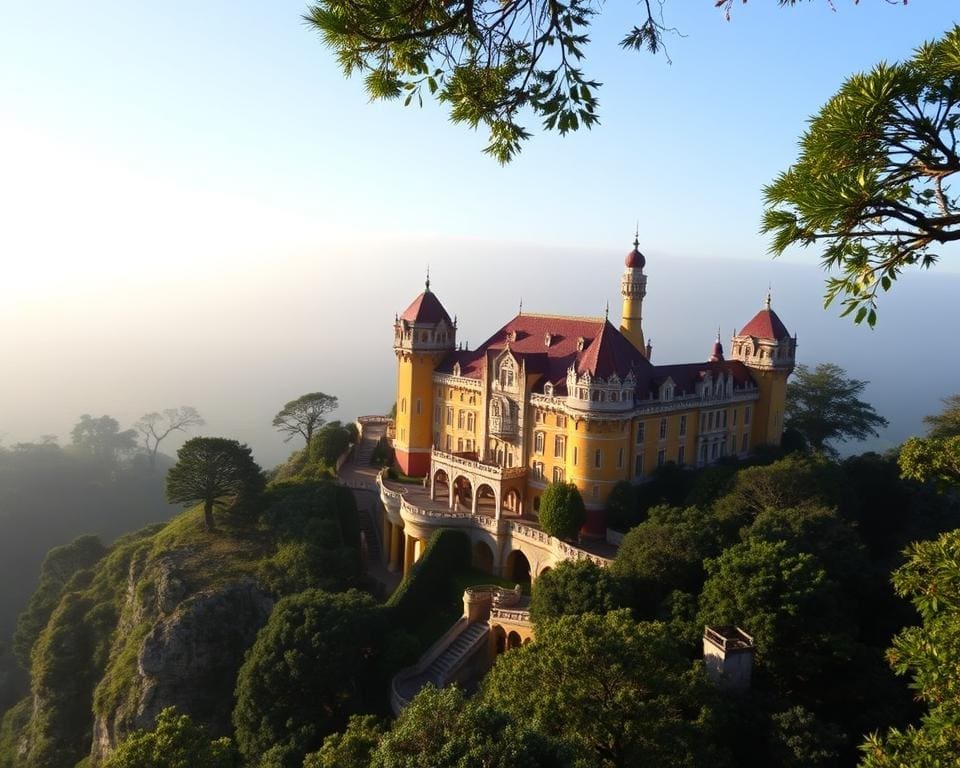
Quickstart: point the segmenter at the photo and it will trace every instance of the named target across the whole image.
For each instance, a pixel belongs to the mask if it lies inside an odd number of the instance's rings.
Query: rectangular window
[[[534,462],[533,466],[534,472],[534,476],[536,480],[541,481],[544,479],[544,475],[543,470],[544,470],[544,466],[542,462]]]
[[[457,415],[457,419],[458,423],[457,425],[460,430],[464,429],[465,423],[465,414],[463,410],[458,410]]]
[[[458,438],[457,443],[457,451],[462,453],[464,449],[464,442],[462,438]]]
[[[634,473],[635,477],[642,477],[644,468],[643,454],[642,453],[635,456],[635,462]]]
[[[544,414],[540,411],[536,411],[535,414],[535,423],[539,424],[544,422]]]
[[[562,468],[558,467],[554,467],[553,472],[553,483],[564,483],[564,473]]]
[[[665,462],[665,449],[659,449],[657,456],[657,466],[662,467]]]
[[[643,444],[645,437],[645,422],[642,421],[637,424],[637,436],[636,440],[637,444]]]
[[[471,439],[467,439],[466,442],[466,451],[468,452],[472,452],[473,450],[473,440]]]
[[[435,406],[434,419],[436,425],[441,424],[441,407],[439,404]]]
[[[543,432],[535,432],[535,444],[534,448],[535,452],[539,454],[543,454],[544,450],[545,436]]]
[[[738,409],[733,409],[732,414],[732,425],[735,426],[737,425],[737,417]]]
[[[433,443],[435,448],[439,450],[440,448],[440,433],[438,432],[434,432],[434,436]]]
[[[707,417],[706,413],[701,413],[700,420],[700,432],[706,432]]]
[[[678,449],[677,461],[678,465],[683,466],[685,463],[685,446],[680,446]]]
[[[446,424],[451,427],[453,423],[454,408],[449,406],[446,409]]]
[[[602,465],[602,452],[599,448],[595,452],[595,460],[594,462],[595,468],[600,468]]]
[[[619,447],[617,467],[619,468],[623,468],[624,454],[624,449]]]
[[[573,451],[572,457],[573,461],[573,465],[576,466],[578,463],[578,450],[577,446],[574,446]]]
[[[700,459],[701,463],[706,463],[708,456],[707,457],[708,448],[705,442],[701,447],[701,452]]]
[[[687,430],[687,416],[683,414],[680,418],[679,429],[679,436],[682,437],[686,436]]]
[[[716,442],[714,442],[711,446],[711,459],[716,459],[718,455],[718,446]]]
[[[450,435],[446,435],[445,444],[446,451],[450,452],[452,449],[452,438]]]
[[[565,458],[565,437],[558,434],[555,438],[555,450],[554,454],[556,458]]]
[[[750,424],[751,418],[751,406],[747,405],[744,410],[744,422],[743,422],[745,426]]]
[[[741,450],[744,454],[748,451],[749,445],[749,438],[748,434],[744,434],[742,438],[742,446]]]
[[[566,417],[561,415],[556,415],[556,426],[562,428],[566,428]]]
[[[475,431],[475,418],[473,412],[469,412],[467,415],[467,429],[470,433]]]
[[[708,415],[708,431],[709,431],[713,430],[714,422],[714,413],[712,410]]]
[[[661,418],[660,421],[659,436],[660,440],[666,439],[667,435],[667,418]]]
[[[722,412],[722,425],[725,429],[727,425],[727,411],[725,410],[723,411]]]

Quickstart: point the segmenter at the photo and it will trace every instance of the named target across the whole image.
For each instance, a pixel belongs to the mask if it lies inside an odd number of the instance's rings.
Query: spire
[[[710,362],[719,362],[724,360],[724,356],[720,332],[720,328],[718,325],[717,335],[709,361]]]
[[[605,321],[609,321],[609,301],[607,301],[605,307]]]
[[[768,284],[768,289],[765,300],[765,309],[769,310],[771,309],[771,305],[772,291],[770,286]]]
[[[521,295],[519,302],[519,309],[518,314],[522,316],[523,306],[522,296]]]
[[[633,243],[635,251],[639,246],[639,221],[637,220],[636,224],[635,233],[635,237]]]
[[[425,290],[426,294],[430,292],[430,273],[429,264],[427,264],[426,271]]]

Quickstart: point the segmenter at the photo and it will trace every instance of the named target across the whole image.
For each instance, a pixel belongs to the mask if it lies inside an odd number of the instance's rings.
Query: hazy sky
[[[6,444],[50,433],[65,435],[81,413],[110,413],[127,425],[148,410],[192,403],[208,418],[206,432],[248,440],[265,466],[279,461],[288,449],[269,425],[284,401],[317,388],[342,398],[342,418],[388,409],[393,397],[392,318],[421,290],[424,267],[430,261],[435,288],[471,343],[478,343],[515,312],[520,296],[529,310],[600,314],[607,299],[615,308],[622,260],[638,220],[650,278],[646,325],[659,363],[705,357],[719,323],[725,339],[757,310],[769,282],[783,320],[799,335],[802,362],[837,361],[855,376],[873,381],[867,395],[891,421],[884,445],[916,431],[939,397],[960,389],[955,334],[960,269],[948,263],[904,283],[881,307],[880,329],[870,333],[821,310],[822,279],[814,251],[771,262],[758,230],[762,185],[790,163],[806,120],[849,74],[883,59],[898,59],[960,20],[960,4],[939,0],[894,7],[881,0],[814,2],[782,10],[771,0],[736,4],[731,23],[707,1],[668,0],[665,20],[686,35],[669,41],[670,59],[620,51],[615,44],[639,14],[634,3],[606,2],[585,69],[601,82],[602,126],[571,137],[537,136],[510,167],[502,168],[481,153],[487,137],[449,124],[444,111],[368,103],[359,81],[343,81],[329,52],[302,22],[303,2],[0,2],[0,329],[5,369],[0,381],[0,431]]]

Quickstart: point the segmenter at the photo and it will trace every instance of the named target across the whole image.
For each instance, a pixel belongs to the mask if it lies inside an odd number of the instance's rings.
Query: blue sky
[[[0,314],[6,347],[18,356],[13,383],[0,384],[0,428],[7,442],[49,432],[65,434],[79,413],[108,411],[129,422],[145,411],[191,401],[207,411],[211,427],[249,440],[272,461],[285,449],[269,432],[269,417],[283,401],[310,389],[340,390],[346,417],[390,398],[389,321],[417,293],[427,260],[464,319],[475,342],[506,320],[524,291],[531,310],[600,312],[606,299],[614,300],[620,261],[638,220],[650,266],[652,293],[667,264],[693,283],[709,274],[710,284],[697,290],[732,293],[745,308],[729,318],[701,304],[674,309],[661,293],[663,318],[684,316],[683,334],[659,347],[672,359],[699,344],[699,329],[740,324],[755,310],[768,283],[788,289],[793,317],[822,324],[818,280],[805,295],[796,294],[791,263],[816,265],[813,252],[771,263],[758,230],[762,185],[790,163],[805,122],[847,76],[882,59],[898,59],[960,20],[960,4],[937,0],[896,7],[881,0],[814,1],[782,10],[771,0],[736,4],[728,23],[710,0],[667,0],[665,19],[685,36],[668,39],[669,57],[623,52],[615,44],[640,14],[635,4],[608,2],[596,23],[585,69],[601,82],[601,127],[571,136],[536,135],[513,164],[503,169],[481,152],[487,137],[450,124],[441,108],[369,103],[359,80],[344,81],[330,53],[301,21],[303,2],[174,2],[2,3],[0,21],[0,263]],[[870,348],[900,346],[903,327],[853,335],[840,320],[834,338],[849,339],[850,359],[876,360]],[[26,418],[35,397],[60,398],[43,423]],[[952,387],[953,370],[923,395],[928,412]],[[345,342],[344,321],[352,338],[383,340],[362,350]],[[343,372],[345,356],[366,372],[359,383]],[[198,373],[198,361],[209,360],[212,345],[220,371]],[[800,345],[808,360],[826,359],[825,350]],[[866,361],[859,378],[878,378]],[[920,422],[916,413],[896,438]],[[65,371],[75,385],[63,393]]]

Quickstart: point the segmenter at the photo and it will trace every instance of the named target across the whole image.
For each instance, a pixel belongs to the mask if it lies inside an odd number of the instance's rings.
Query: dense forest
[[[956,450],[958,404],[951,399],[925,439],[914,439],[892,455],[865,454],[844,459],[809,447],[815,435],[796,406],[784,448],[758,450],[749,461],[726,460],[698,471],[666,464],[643,486],[622,485],[609,501],[608,516],[626,534],[610,569],[581,560],[563,563],[534,582],[530,609],[537,641],[502,655],[471,696],[459,688],[425,688],[396,719],[391,719],[387,693],[393,673],[415,660],[455,616],[463,585],[492,578],[470,570],[470,547],[462,533],[440,530],[395,593],[382,603],[363,573],[359,514],[352,492],[337,484],[332,464],[358,438],[352,426],[321,425],[285,465],[261,474],[244,446],[218,438],[193,438],[179,452],[179,473],[215,455],[254,470],[237,472],[230,502],[221,494],[206,520],[201,488],[192,498],[198,504],[169,522],[152,525],[107,544],[90,534],[49,550],[38,587],[20,615],[12,643],[17,659],[30,669],[30,693],[6,711],[0,724],[0,768],[239,766],[266,768],[401,766],[845,766],[942,765],[925,758],[955,754],[956,682],[930,669],[930,654],[946,654],[957,632],[958,472],[942,460]],[[747,626],[756,641],[752,684],[743,692],[716,686],[705,672],[699,643],[705,623]]]

